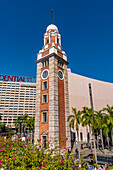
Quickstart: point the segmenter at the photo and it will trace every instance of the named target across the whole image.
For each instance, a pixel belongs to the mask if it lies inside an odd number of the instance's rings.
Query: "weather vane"
[[[51,24],[53,24],[53,8],[51,11]]]

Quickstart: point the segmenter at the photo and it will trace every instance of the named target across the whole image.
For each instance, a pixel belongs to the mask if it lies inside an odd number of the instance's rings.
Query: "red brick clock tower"
[[[54,148],[55,147],[60,146],[60,148],[69,147],[70,147],[70,130],[69,125],[67,121],[67,118],[69,114],[69,108],[68,87],[68,74],[67,67],[68,63],[67,61],[67,57],[64,51],[62,51],[61,42],[61,36],[58,31],[58,28],[53,24],[52,24],[47,27],[46,32],[44,35],[44,45],[37,55],[37,71],[36,90],[37,88],[36,95],[36,106],[35,127],[35,143],[37,143],[37,139],[41,139],[41,144],[42,146],[46,145],[46,141],[50,141],[50,142]]]

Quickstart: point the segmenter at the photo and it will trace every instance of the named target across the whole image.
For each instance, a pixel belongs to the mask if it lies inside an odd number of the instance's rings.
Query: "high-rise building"
[[[18,116],[20,116],[26,113],[30,116],[33,117],[35,116],[36,98],[36,83],[32,82],[26,82],[22,77],[12,76],[7,76],[0,75],[1,80],[0,83],[0,112],[2,119],[0,122],[5,124],[13,128],[15,127],[15,123],[14,123]],[[18,77],[18,82],[16,82],[16,80]]]

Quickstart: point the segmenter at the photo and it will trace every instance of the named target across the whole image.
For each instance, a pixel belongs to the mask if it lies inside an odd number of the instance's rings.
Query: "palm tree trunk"
[[[79,132],[77,132],[78,144],[78,149],[79,159],[80,161],[80,150],[79,137]]]
[[[93,129],[93,139],[94,147],[95,159],[97,165],[97,156],[96,149],[95,138],[95,134]]]
[[[24,124],[24,138],[25,136],[25,129],[26,129]]]
[[[20,124],[20,137],[21,135],[21,122]]]
[[[32,128],[32,143],[33,145],[34,137],[34,130]]]
[[[102,149],[104,152],[104,147],[103,140],[102,129],[100,129],[100,132],[102,144]]]
[[[109,150],[109,136],[107,134],[107,138],[108,148]]]
[[[86,124],[86,128],[87,136],[87,148],[89,143],[88,134],[88,126]]]
[[[113,145],[113,127],[112,129],[112,147]]]
[[[90,135],[90,139],[91,149],[91,153],[92,151],[92,138],[91,127],[89,127]]]
[[[97,131],[97,143],[96,141],[97,145],[97,149],[99,149],[99,144],[98,143],[99,139],[99,135]]]

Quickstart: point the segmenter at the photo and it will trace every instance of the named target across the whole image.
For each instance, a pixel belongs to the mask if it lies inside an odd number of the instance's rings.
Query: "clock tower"
[[[69,147],[70,147],[70,132],[69,123],[67,122],[67,118],[69,114],[69,106],[68,85],[68,74],[67,67],[68,63],[67,61],[67,57],[64,51],[62,51],[61,42],[61,35],[60,35],[57,27],[53,24],[52,24],[47,27],[46,32],[44,35],[44,45],[37,55],[37,61],[36,59],[37,67],[36,89],[36,105],[35,126],[35,134],[34,139],[36,144],[38,139],[40,139],[40,144],[45,147],[46,146],[46,142],[49,141],[50,142],[50,146],[55,147],[60,146],[60,148]]]

